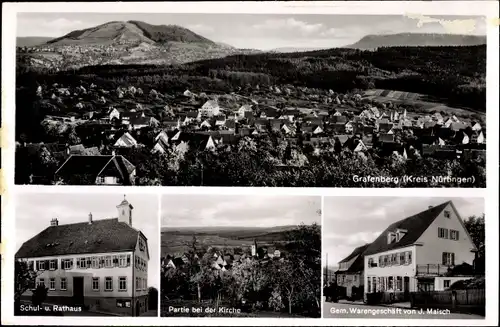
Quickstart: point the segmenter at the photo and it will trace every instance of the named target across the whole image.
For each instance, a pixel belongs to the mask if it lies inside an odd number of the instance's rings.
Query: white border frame
[[[383,1],[298,2],[197,2],[139,3],[2,3],[2,12],[2,128],[1,132],[3,188],[2,201],[2,297],[7,300],[2,301],[2,324],[22,324],[45,325],[50,324],[73,325],[92,325],[99,324],[124,325],[132,321],[124,318],[68,317],[47,318],[43,317],[13,317],[13,302],[9,300],[14,291],[12,262],[15,251],[14,233],[7,232],[15,228],[15,205],[12,193],[64,192],[69,193],[94,192],[100,193],[211,194],[271,194],[347,196],[400,196],[485,197],[487,224],[486,237],[489,257],[498,257],[498,158],[499,105],[498,98],[499,22],[498,18],[499,6],[497,1],[415,1],[411,2]],[[161,12],[178,13],[198,13],[313,14],[340,14],[401,15],[410,14],[472,16],[479,15],[488,17],[487,46],[487,122],[489,129],[487,159],[487,189],[402,189],[268,188],[164,187],[128,187],[14,186],[14,174],[15,70],[16,12],[78,12],[155,13]],[[396,326],[425,325],[447,326],[498,325],[498,265],[496,260],[489,260],[486,267],[488,280],[486,311],[486,318],[481,320],[460,320],[438,319],[427,320],[367,319],[279,319],[280,325],[300,325],[304,324],[324,326],[341,325],[357,326],[364,325],[385,326],[389,325]],[[132,320],[134,324],[175,325],[265,325],[269,323],[269,319],[247,318],[146,318],[136,317]]]

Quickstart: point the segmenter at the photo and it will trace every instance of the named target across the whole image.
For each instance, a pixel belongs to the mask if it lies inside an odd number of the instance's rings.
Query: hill
[[[18,49],[18,65],[30,70],[69,70],[91,65],[121,65],[140,64],[169,65],[186,63],[199,60],[214,59],[236,54],[247,54],[257,52],[250,49],[238,49],[228,45],[216,43],[185,28],[175,25],[153,25],[139,21],[114,21],[86,29],[76,30],[42,44],[44,48],[28,49]]]
[[[365,50],[370,50],[382,47],[411,47],[434,46],[465,46],[482,45],[486,44],[486,36],[464,35],[442,34],[408,33],[398,33],[400,34],[380,35],[367,35],[357,42],[351,45],[345,47],[349,48]]]
[[[205,43],[210,44],[215,44],[214,42],[195,33],[185,28],[175,25],[153,25],[139,21],[129,21],[125,22],[119,21],[113,21],[93,27],[81,30],[75,30],[63,36],[48,41],[47,44],[56,45],[105,45],[118,44],[137,43],[162,44],[168,42]]]
[[[32,37],[17,37],[16,40],[16,46],[19,47],[29,47],[38,46],[43,44],[53,39],[52,37],[46,37],[34,36]]]

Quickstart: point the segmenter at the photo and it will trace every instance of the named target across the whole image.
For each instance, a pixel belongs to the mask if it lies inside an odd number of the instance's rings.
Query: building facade
[[[132,227],[132,216],[133,206],[125,199],[117,206],[118,218],[95,220],[90,213],[87,222],[59,225],[58,219],[52,219],[50,226],[23,244],[16,254],[16,259],[26,261],[31,269],[35,270],[37,276],[34,286],[43,285],[48,289],[46,303],[73,306],[80,306],[89,311],[98,311],[127,316],[138,316],[148,311],[148,270],[149,254],[147,238],[142,232]],[[31,301],[32,290],[28,290],[22,296],[22,301]]]
[[[339,268],[335,273],[336,284],[339,289],[339,293],[349,299],[359,299],[363,297],[364,291],[364,251],[368,248],[369,244],[365,244],[365,245],[358,247],[348,256],[338,263]]]
[[[386,293],[391,301],[405,301],[409,299],[409,293],[445,290],[455,282],[472,278],[476,248],[464,225],[463,221],[452,202],[450,201],[391,224],[367,249],[364,257],[365,285],[365,301],[368,293]]]

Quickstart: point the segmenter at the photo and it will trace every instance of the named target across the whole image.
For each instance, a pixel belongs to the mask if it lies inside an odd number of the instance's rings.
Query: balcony
[[[445,276],[449,274],[453,271],[454,266],[453,265],[431,264],[417,264],[416,268],[416,272],[417,276]]]

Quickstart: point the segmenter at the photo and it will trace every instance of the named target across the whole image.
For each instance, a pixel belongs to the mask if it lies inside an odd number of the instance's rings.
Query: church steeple
[[[257,243],[255,238],[254,240],[254,244],[251,245],[251,250],[252,256],[256,256],[257,254]]]
[[[126,200],[126,196],[124,194],[124,198],[122,202],[117,206],[118,214],[118,220],[119,222],[123,222],[129,225],[130,226],[132,226],[132,214],[133,206]]]

